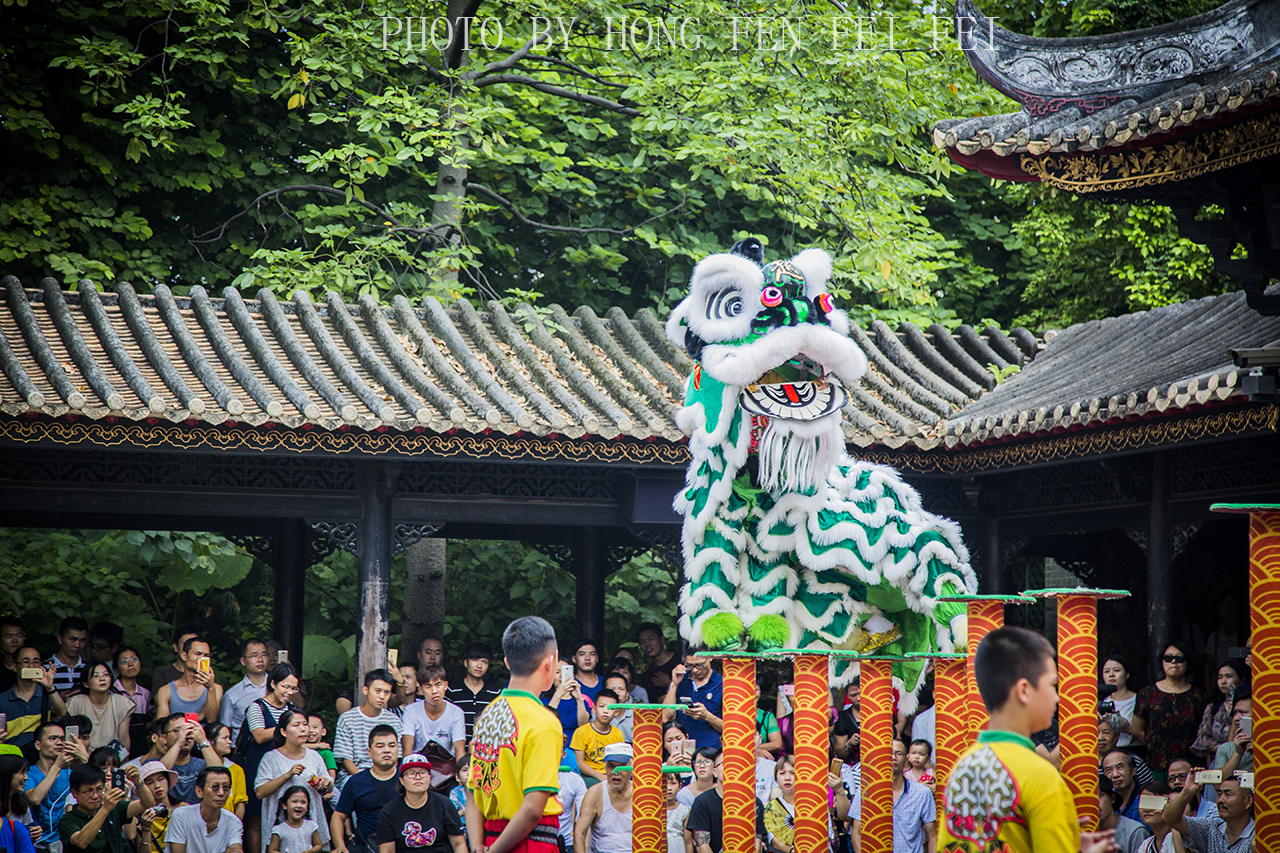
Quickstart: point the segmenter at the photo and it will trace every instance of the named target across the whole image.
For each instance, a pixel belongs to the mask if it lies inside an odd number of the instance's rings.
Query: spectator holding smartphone
[[[197,802],[196,781],[200,772],[207,766],[221,766],[221,760],[206,737],[203,729],[195,716],[175,713],[162,718],[165,722],[165,741],[167,749],[160,761],[178,774],[178,781],[170,792],[174,799],[186,803]]]
[[[57,823],[66,810],[69,801],[71,764],[76,757],[79,744],[67,744],[64,727],[55,723],[47,723],[38,727],[34,733],[38,759],[28,770],[23,791],[24,798],[31,807],[32,817],[42,829],[42,843],[48,846],[53,853],[61,853],[61,842]],[[86,752],[81,759],[86,762],[88,757]]]
[[[112,690],[113,675],[108,664],[96,661],[87,664],[82,670],[79,683],[83,691],[67,701],[69,714],[86,716],[92,723],[92,731],[89,743],[91,749],[107,746],[117,739],[127,752],[130,748],[130,726],[134,707],[133,702]]]
[[[128,822],[142,814],[144,810],[141,800],[127,800],[124,788],[111,785],[103,769],[85,763],[71,772],[70,785],[77,806],[63,815],[58,824],[65,853],[102,853],[125,850],[124,827]],[[144,817],[140,822],[134,842],[139,853],[144,853],[150,847],[150,821]]]
[[[0,713],[6,717],[6,732],[5,743],[25,749],[34,741],[33,733],[43,720],[51,716],[59,717],[66,715],[67,709],[63,700],[54,688],[54,671],[52,667],[42,667],[39,651],[32,646],[24,646],[15,652],[14,657],[17,667],[17,682],[13,688],[0,694]]]
[[[201,722],[212,722],[217,721],[224,689],[216,683],[210,659],[210,645],[198,635],[192,635],[184,641],[181,654],[182,673],[180,677],[160,687],[156,695],[157,717],[163,717],[173,713],[196,714]]]
[[[685,662],[672,670],[672,681],[662,704],[681,704],[689,706],[688,711],[663,710],[663,721],[675,718],[680,722],[699,747],[710,746],[720,747],[723,728],[723,678],[711,667],[711,659],[690,651],[685,654]]]

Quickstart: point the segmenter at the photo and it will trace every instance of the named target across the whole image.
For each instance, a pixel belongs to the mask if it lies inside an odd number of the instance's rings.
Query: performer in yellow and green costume
[[[965,638],[963,606],[937,600],[977,589],[957,524],[924,511],[918,494],[890,468],[854,460],[846,454],[840,416],[850,386],[867,370],[866,356],[848,335],[849,321],[825,290],[833,268],[828,253],[810,248],[790,259],[764,264],[761,242],[751,239],[701,261],[693,272],[690,294],[671,312],[666,334],[696,362],[677,421],[690,436],[691,462],[675,508],[684,516],[683,551],[687,583],[681,593],[681,633],[693,644],[723,651],[737,646],[879,650],[889,653],[950,651]],[[903,710],[911,712],[924,675],[922,663],[895,664],[895,680],[903,690]],[[833,674],[834,687],[851,680],[853,673],[838,663]]]

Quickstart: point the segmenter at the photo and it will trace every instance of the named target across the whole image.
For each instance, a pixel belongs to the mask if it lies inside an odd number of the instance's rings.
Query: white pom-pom
[[[811,248],[802,251],[790,260],[802,272],[805,278],[807,295],[811,298],[826,290],[826,285],[833,273],[833,262],[830,254],[820,248]]]

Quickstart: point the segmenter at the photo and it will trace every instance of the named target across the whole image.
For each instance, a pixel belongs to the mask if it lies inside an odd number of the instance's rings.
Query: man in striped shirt
[[[362,704],[342,714],[338,720],[333,747],[333,754],[339,765],[338,786],[343,785],[347,777],[372,767],[372,760],[368,751],[369,734],[376,725],[384,724],[394,728],[398,741],[404,732],[400,718],[386,707],[395,687],[395,678],[389,670],[380,667],[365,674]]]
[[[89,624],[81,617],[71,616],[63,619],[58,628],[59,650],[44,665],[54,667],[54,688],[64,695],[77,685],[80,674],[87,662],[82,656],[88,637]]]

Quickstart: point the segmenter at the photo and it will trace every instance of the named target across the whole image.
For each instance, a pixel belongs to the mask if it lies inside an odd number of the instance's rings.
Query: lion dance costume
[[[684,516],[682,540],[686,583],[681,592],[681,633],[691,644],[717,650],[778,648],[837,649],[890,653],[948,651],[965,642],[963,605],[937,601],[944,596],[974,593],[976,583],[957,524],[924,511],[919,495],[892,468],[856,461],[846,454],[841,419],[848,384],[856,383],[868,368],[865,355],[848,335],[849,321],[824,290],[833,270],[829,254],[808,248],[791,259],[764,264],[762,243],[752,238],[700,261],[693,272],[689,294],[671,313],[665,332],[695,360],[678,423],[690,436],[691,462],[674,507]],[[909,713],[924,677],[924,664],[898,663],[893,672]],[[834,686],[849,682],[857,670],[837,662],[832,673]]]

